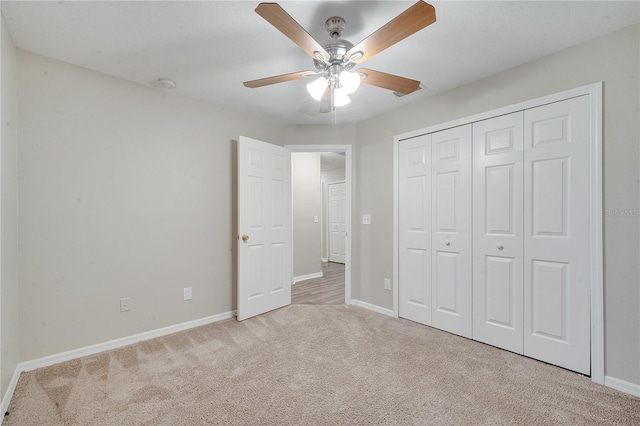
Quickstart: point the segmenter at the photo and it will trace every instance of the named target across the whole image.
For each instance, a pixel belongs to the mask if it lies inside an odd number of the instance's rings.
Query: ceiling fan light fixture
[[[328,82],[325,77],[321,77],[306,85],[308,93],[317,101],[321,101],[323,95],[327,87]]]
[[[307,85],[307,90],[312,98],[320,102],[320,113],[335,111],[335,107],[347,105],[350,101],[349,94],[353,94],[359,87],[362,80],[369,85],[391,90],[395,90],[399,93],[412,93],[421,82],[369,69],[355,70],[357,65],[435,22],[436,16],[434,7],[422,0],[418,0],[416,3],[355,45],[349,41],[340,37],[346,28],[346,21],[342,18],[334,15],[324,23],[331,39],[321,45],[277,3],[260,3],[254,11],[301,48],[312,58],[316,71],[307,71],[297,72],[244,82],[244,86],[254,88],[298,79],[315,75],[320,77]]]
[[[345,89],[339,88],[333,90],[333,106],[335,107],[339,107],[344,106],[350,103],[351,101]]]
[[[361,79],[360,74],[350,72],[345,70],[340,73],[339,78],[340,83],[342,87],[346,92],[348,94],[352,94],[356,92],[360,85]]]

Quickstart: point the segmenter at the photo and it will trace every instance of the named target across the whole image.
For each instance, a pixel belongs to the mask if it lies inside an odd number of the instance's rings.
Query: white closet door
[[[400,142],[399,147],[399,258],[399,316],[414,321],[427,325],[431,325],[431,165],[431,135],[426,135]]]
[[[472,127],[470,124],[438,132],[432,134],[432,305],[432,326],[470,338],[472,334],[472,281],[471,238],[472,206],[471,157]]]
[[[473,335],[473,339],[522,354],[523,348],[523,112],[518,112],[473,124]]]
[[[525,257],[524,268],[524,327],[524,354],[528,356],[585,374],[590,374],[590,300],[589,251],[590,247],[589,208],[589,164],[590,128],[588,96],[583,96],[525,111],[524,200]]]

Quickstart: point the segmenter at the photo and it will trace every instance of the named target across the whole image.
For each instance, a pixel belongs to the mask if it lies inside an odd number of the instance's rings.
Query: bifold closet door
[[[589,200],[590,124],[588,95],[525,110],[524,157],[524,300],[524,354],[528,356],[585,374],[590,374],[590,278],[589,271],[590,235]]]
[[[469,338],[472,338],[472,284],[471,231],[472,213],[471,150],[472,126],[471,124],[433,133],[431,145],[432,153],[432,326]]]
[[[431,134],[399,142],[399,171],[399,224],[399,316],[414,321],[427,325],[431,325],[431,165]]]
[[[473,123],[473,339],[518,353],[523,354],[523,111]]]

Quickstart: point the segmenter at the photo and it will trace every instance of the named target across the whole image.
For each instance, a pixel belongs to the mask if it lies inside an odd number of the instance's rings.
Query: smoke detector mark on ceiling
[[[150,83],[151,86],[157,88],[167,89],[171,90],[176,88],[176,82],[168,78],[158,78]]]

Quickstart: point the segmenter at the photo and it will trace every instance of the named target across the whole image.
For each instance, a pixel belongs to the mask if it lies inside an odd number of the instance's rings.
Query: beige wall
[[[22,361],[233,310],[232,249],[235,240],[232,229],[232,164],[235,157],[233,140],[243,135],[267,141],[281,141],[281,127],[175,95],[20,51],[18,55],[20,208],[20,339]],[[131,297],[131,312],[119,313],[119,299]],[[183,288],[193,286],[193,301],[182,301]]]
[[[392,228],[393,136],[399,134],[600,81],[604,81],[604,209],[639,211],[639,122],[640,110],[639,55],[640,26],[636,25],[623,30],[497,74],[477,82],[414,103],[394,112],[357,124],[356,177],[359,189],[356,193],[356,217],[362,213],[371,213],[373,225],[369,226],[356,225],[354,240],[354,272],[354,298],[392,309],[392,293],[383,290],[383,278],[392,275]],[[638,259],[640,231],[639,218],[635,216],[605,217],[605,375],[640,385],[640,304]]]
[[[320,153],[311,153],[293,152],[292,157],[292,187],[293,209],[292,215],[293,227],[293,277],[300,277],[321,272],[321,226],[320,221],[321,211]],[[318,217],[318,222],[314,222],[314,217]]]
[[[0,16],[1,46],[1,98],[2,113],[0,162],[0,185],[1,189],[0,210],[0,232],[1,240],[0,265],[0,400],[3,398],[19,360],[18,309],[19,292],[18,273],[18,227],[17,154],[17,105],[15,75],[16,53],[4,22],[4,18]]]
[[[282,145],[350,145],[354,144],[357,138],[357,125],[353,124],[345,124],[343,125],[292,125],[286,126],[283,130]]]

